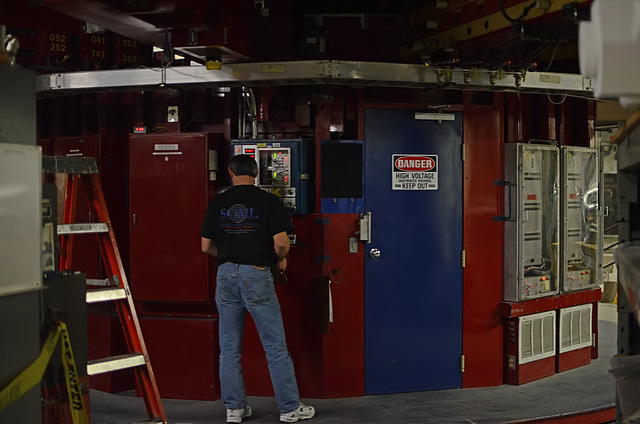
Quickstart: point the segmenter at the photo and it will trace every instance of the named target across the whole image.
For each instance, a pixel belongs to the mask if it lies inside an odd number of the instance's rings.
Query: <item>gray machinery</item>
[[[562,146],[561,151],[561,170],[562,176],[560,233],[562,238],[560,245],[560,288],[562,292],[568,292],[591,288],[599,284],[602,279],[601,239],[600,216],[601,210],[599,202],[599,171],[597,150],[592,148],[567,146]]]
[[[40,327],[39,316],[42,287],[41,256],[41,201],[41,149],[36,147],[36,116],[35,73],[0,63],[0,91],[2,98],[0,105],[0,235],[0,341],[0,387],[4,388],[40,354]],[[41,390],[37,385],[0,412],[0,423],[38,423],[41,418]],[[0,47],[5,41],[0,39]]]
[[[523,301],[558,294],[558,221],[559,189],[558,185],[559,169],[558,165],[559,151],[553,144],[510,143],[505,145],[505,180],[495,183],[506,186],[505,190],[507,215],[495,218],[505,222],[504,285],[505,301]]]

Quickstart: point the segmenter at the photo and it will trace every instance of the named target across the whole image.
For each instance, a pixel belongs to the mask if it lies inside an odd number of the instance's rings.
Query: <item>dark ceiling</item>
[[[21,49],[17,61],[41,71],[125,67],[134,54],[127,55],[119,46],[132,47],[124,38],[134,40],[149,48],[135,50],[136,55],[130,66],[145,64],[138,54],[149,60],[158,59],[149,53],[151,45],[161,46],[199,62],[211,59],[227,62],[321,59],[434,64],[438,66],[579,73],[577,58],[577,32],[579,20],[587,18],[590,0],[558,3],[547,0],[310,0],[82,0],[33,0],[29,3],[10,0],[0,0],[0,22],[20,39]],[[108,50],[96,50],[96,35],[104,35]],[[86,21],[99,25],[98,33],[86,26]],[[57,46],[56,35],[65,39],[66,45]]]

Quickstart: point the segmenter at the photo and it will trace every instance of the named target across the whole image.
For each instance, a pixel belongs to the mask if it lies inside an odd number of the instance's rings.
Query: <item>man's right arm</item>
[[[289,251],[290,247],[290,241],[288,236],[286,232],[281,232],[273,236],[275,255],[276,253],[276,268],[280,271],[285,271],[287,264],[286,257]]]
[[[217,249],[217,245],[215,241],[204,237],[202,237],[201,240],[201,247],[203,252],[215,257],[217,257],[218,253]]]

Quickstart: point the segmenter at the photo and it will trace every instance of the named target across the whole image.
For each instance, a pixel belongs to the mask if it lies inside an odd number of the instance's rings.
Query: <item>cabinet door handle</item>
[[[511,219],[512,211],[512,199],[511,188],[516,185],[508,181],[502,180],[494,180],[494,185],[499,186],[507,186],[506,190],[508,195],[508,214],[501,216],[494,216],[494,221],[506,221]]]

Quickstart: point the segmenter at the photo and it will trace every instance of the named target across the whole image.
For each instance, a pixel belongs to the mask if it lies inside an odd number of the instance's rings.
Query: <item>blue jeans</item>
[[[246,407],[246,395],[241,365],[241,353],[246,311],[250,313],[255,323],[268,363],[272,383],[280,412],[287,413],[299,407],[300,403],[299,394],[292,360],[287,348],[280,306],[275,292],[273,279],[268,267],[262,269],[249,265],[226,263],[218,266],[216,294],[216,303],[219,315],[220,379],[223,402],[228,409],[240,409]]]

